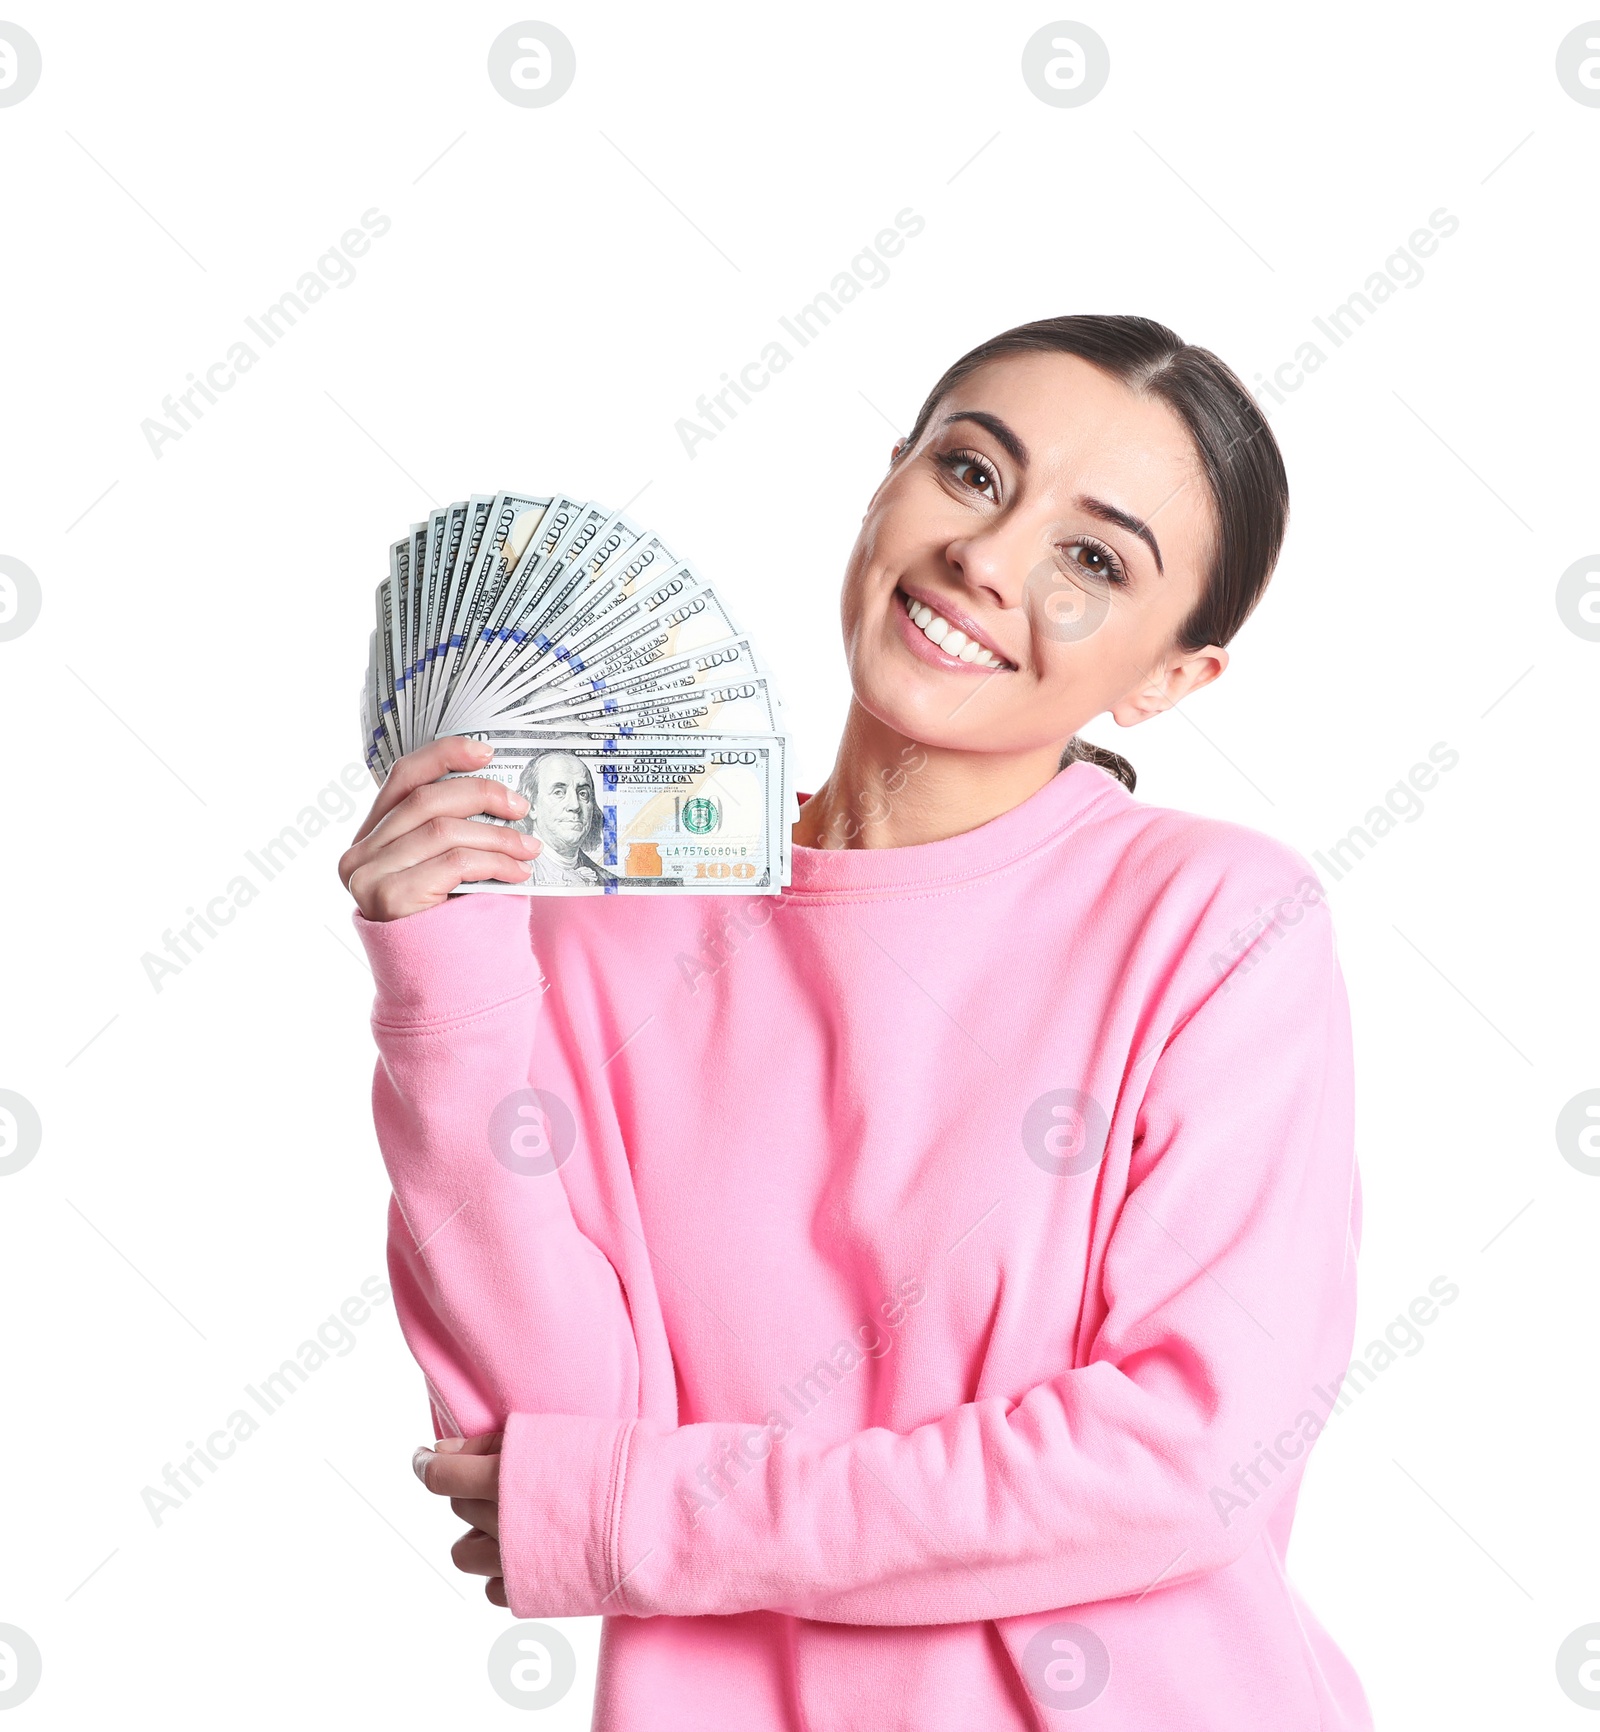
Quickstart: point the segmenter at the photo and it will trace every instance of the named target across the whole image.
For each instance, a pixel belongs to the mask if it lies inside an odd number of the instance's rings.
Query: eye
[[[946,453],[935,453],[935,460],[948,471],[959,484],[992,499],[996,499],[996,494],[988,490],[997,486],[998,479],[992,466],[977,453],[969,450],[959,450]],[[975,481],[971,476],[980,478]]]
[[[1102,583],[1123,584],[1127,582],[1126,572],[1120,560],[1114,552],[1103,544],[1090,538],[1080,538],[1071,543],[1059,544],[1059,551],[1066,555],[1074,576],[1081,575]]]

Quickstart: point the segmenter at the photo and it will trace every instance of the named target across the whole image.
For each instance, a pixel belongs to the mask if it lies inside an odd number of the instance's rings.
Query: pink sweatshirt
[[[405,1336],[425,1373],[440,1434],[504,1431],[500,1512],[506,1592],[520,1618],[605,1615],[594,1725],[609,1732],[999,1732],[1011,1728],[1290,1732],[1371,1727],[1360,1680],[1285,1576],[1285,1557],[1301,1474],[1351,1355],[1360,1219],[1348,1006],[1321,886],[1299,853],[1248,828],[1140,803],[1099,767],[1076,761],[1016,809],[953,839],[889,850],[794,850],[793,886],[774,900],[462,897],[393,924],[354,919],[377,977],[375,1118],[391,1181],[390,1268]]]

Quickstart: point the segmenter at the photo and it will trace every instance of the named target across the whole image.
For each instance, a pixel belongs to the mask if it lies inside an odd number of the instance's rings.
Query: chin
[[[1000,707],[993,701],[1000,694],[978,690],[984,682],[961,676],[953,677],[912,657],[895,637],[897,626],[892,615],[885,620],[886,631],[875,641],[865,633],[857,638],[850,668],[852,689],[858,704],[884,726],[922,744],[955,749],[993,749],[993,737]],[[890,591],[888,607],[899,608]]]
[[[982,743],[977,736],[983,731],[978,717],[950,713],[953,706],[948,693],[938,688],[939,682],[921,677],[917,670],[888,670],[880,666],[865,670],[861,678],[853,682],[856,701],[882,725],[921,744],[958,749],[978,747]]]

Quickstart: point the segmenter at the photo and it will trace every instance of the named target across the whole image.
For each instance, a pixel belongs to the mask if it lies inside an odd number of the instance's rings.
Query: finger
[[[498,1503],[499,1455],[445,1454],[423,1448],[414,1455],[414,1468],[428,1491],[441,1496]]]
[[[469,816],[480,813],[497,817],[522,818],[528,811],[527,799],[495,777],[451,774],[415,789],[377,823],[363,840],[369,847],[389,839],[429,817],[436,815]]]
[[[374,858],[378,850],[435,816],[471,817],[477,813],[516,821],[528,811],[526,798],[492,777],[450,776],[415,789],[376,822],[369,822],[338,862],[341,879],[347,886],[354,870]]]
[[[439,1453],[490,1455],[502,1453],[503,1431],[495,1431],[467,1438],[448,1437],[442,1438],[433,1446]]]
[[[498,1503],[484,1499],[470,1498],[451,1498],[451,1510],[469,1526],[498,1539]]]
[[[470,1530],[452,1545],[450,1556],[456,1567],[465,1573],[493,1577],[503,1574],[498,1541],[476,1530]]]
[[[527,880],[532,862],[515,859],[505,853],[455,848],[399,874],[383,875],[368,867],[353,875],[350,888],[364,917],[381,923],[437,906],[459,884],[487,880],[519,884]]]
[[[495,1575],[486,1584],[485,1593],[490,1602],[498,1607],[509,1609],[509,1603],[503,1577]]]
[[[511,825],[483,822],[471,817],[436,815],[391,838],[382,827],[362,845],[368,856],[351,873],[351,883],[363,866],[383,875],[403,871],[456,847],[485,851],[499,851],[524,860],[533,858],[542,850],[542,840]]]
[[[466,771],[482,769],[492,758],[492,746],[454,734],[433,742],[401,757],[391,769],[354,840],[361,841],[378,822],[413,791],[453,770]]]

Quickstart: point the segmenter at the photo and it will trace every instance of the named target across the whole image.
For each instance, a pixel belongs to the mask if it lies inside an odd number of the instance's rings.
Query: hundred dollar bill
[[[458,695],[475,682],[484,649],[494,641],[492,624],[513,574],[529,562],[543,557],[569,534],[585,502],[561,493],[544,498],[506,491],[495,496],[474,565],[465,578],[454,630],[463,640],[451,660],[441,704],[441,723],[447,732],[451,709]]]
[[[712,586],[662,541],[620,512],[561,492],[542,497],[501,491],[435,507],[390,549],[389,574],[379,586],[360,716],[363,756],[376,780],[385,778],[400,758],[447,734],[491,731],[504,744],[559,746],[563,799],[600,808],[601,857],[581,862],[552,845],[532,882],[571,892],[682,892],[687,881],[674,859],[692,863],[696,890],[770,893],[788,882],[795,800],[778,690]],[[704,773],[762,783],[758,813],[719,807],[716,849],[705,838],[711,805],[682,808],[668,837],[649,831],[666,807],[639,792],[656,782],[683,792],[684,751],[699,755]],[[607,825],[614,840],[641,850],[636,856],[604,859]],[[523,766],[543,797],[546,754]],[[755,741],[755,759],[732,755]]]
[[[446,614],[451,584],[466,536],[473,501],[461,500],[449,506],[443,524],[436,559],[430,546],[430,570],[424,608],[424,626],[420,651],[421,714],[424,728],[431,732],[442,645],[447,633]]]
[[[572,642],[589,634],[601,616],[633,596],[647,594],[672,576],[679,590],[696,580],[685,562],[678,561],[656,534],[645,534],[622,546],[615,536],[583,562],[583,568],[557,569],[560,553],[552,562],[552,581],[544,591],[544,599],[522,615],[517,627],[506,634],[512,641],[488,677],[474,684],[470,715],[503,714],[526,690],[560,676],[571,666]],[[470,713],[458,705],[458,716]]]
[[[539,895],[660,894],[776,894],[781,888],[778,825],[784,821],[785,743],[781,735],[664,735],[621,738],[579,731],[484,728],[469,735],[492,745],[495,757],[477,775],[501,781],[525,795],[531,809],[516,825],[544,843],[527,882],[476,881],[459,886],[459,892]]]
[[[375,631],[370,638],[368,676],[363,689],[363,706],[365,761],[376,779],[382,783],[400,754],[399,744],[385,712],[386,690],[390,688],[386,679],[387,646],[379,632]]]
[[[618,555],[606,561],[591,592],[579,595],[545,620],[544,628],[553,649],[556,640],[569,640],[574,634],[587,630],[598,615],[647,590],[677,568],[687,569],[687,562],[680,561],[658,534],[646,533]]]
[[[503,580],[491,580],[490,603],[474,643],[474,689],[492,665],[499,650],[531,606],[536,605],[572,551],[586,547],[611,514],[595,501],[575,501],[565,495],[554,500],[534,536],[525,544],[519,556],[506,567]]]
[[[569,661],[571,642],[594,626],[597,616],[684,566],[656,534],[640,534],[624,519],[608,533],[604,531],[582,563],[569,562],[565,571],[557,571],[537,609],[527,614],[495,670],[496,677],[479,690],[479,703],[493,692],[496,708],[504,708],[507,699],[545,677],[547,669]]]
[[[420,588],[426,553],[428,523],[426,519],[411,526],[409,556],[410,576],[406,591],[402,622],[405,634],[405,660],[397,670],[401,703],[411,736],[415,737],[419,722],[416,701],[414,671],[419,630]]]
[[[423,689],[428,620],[439,555],[442,547],[442,532],[450,507],[436,507],[423,522],[420,541],[413,539],[411,592],[408,601],[407,659],[400,677],[408,700],[413,728],[420,728],[423,720]]]
[[[535,541],[560,540],[582,502],[567,495],[537,496],[508,491],[493,495],[483,524],[473,530],[472,545],[452,589],[450,643],[435,706],[435,730],[443,720],[455,692],[473,681],[487,626],[507,583]]]
[[[375,779],[381,782],[387,768],[384,758],[384,731],[377,718],[379,668],[376,629],[369,636],[369,659],[367,677],[360,692],[360,721],[365,763]]]
[[[429,664],[427,653],[433,629],[433,619],[439,575],[449,519],[456,506],[435,507],[428,515],[424,555],[417,577],[414,661],[408,672],[415,686],[415,713],[419,726],[423,723],[426,712],[426,688]],[[460,502],[460,509],[464,511],[464,502]]]
[[[399,716],[396,707],[394,646],[395,632],[392,584],[388,577],[378,584],[375,600],[378,625],[375,635],[372,676],[376,692],[375,723],[383,729],[386,763],[391,766],[402,753]]]
[[[596,558],[602,563],[614,552],[638,538],[639,531],[619,512],[610,512],[592,500],[586,503],[565,536],[554,548],[530,547],[508,579],[484,634],[470,688],[462,694],[463,703],[477,703],[485,693],[519,682],[518,669],[525,655],[536,648],[538,629],[547,616],[569,598],[583,590]]]
[[[454,684],[457,664],[466,645],[465,618],[472,593],[472,577],[490,531],[498,495],[475,495],[470,498],[462,538],[444,596],[440,641],[435,647],[436,666],[429,705],[429,731],[437,738],[448,695]],[[512,516],[506,547],[516,544],[518,552],[534,532],[547,502],[514,495],[521,507],[520,516]]]
[[[578,712],[591,713],[596,705],[612,698],[619,702],[759,677],[769,677],[747,636],[729,637],[690,654],[657,661],[646,668],[612,681],[576,677],[572,685],[561,684],[539,693],[518,720],[529,726],[562,726],[564,718]],[[774,701],[782,705],[775,690]]]
[[[401,682],[401,674],[406,662],[405,644],[406,622],[411,591],[411,559],[412,537],[409,531],[406,536],[391,543],[389,550],[389,598],[388,619],[390,639],[390,711],[397,737],[409,738],[405,705],[406,695]]]
[[[739,633],[712,586],[700,582],[685,563],[674,569],[648,590],[611,610],[596,621],[590,633],[568,647],[562,659],[554,663],[524,691],[502,697],[497,715],[521,717],[550,698],[626,677],[662,661],[679,658]],[[473,720],[480,726],[491,720],[480,708]]]
[[[710,683],[653,694],[620,698],[611,694],[584,707],[562,715],[554,725],[623,736],[642,733],[687,731],[724,734],[775,733],[781,729],[780,710],[766,678],[759,676],[747,680]]]

